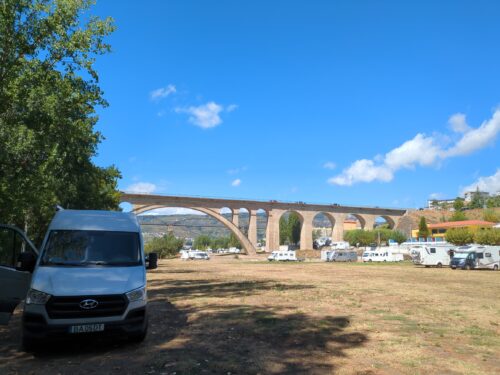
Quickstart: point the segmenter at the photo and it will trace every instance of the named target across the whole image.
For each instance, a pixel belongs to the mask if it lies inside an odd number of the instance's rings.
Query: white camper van
[[[273,251],[269,257],[268,256],[268,261],[297,261],[296,252],[294,251]]]
[[[146,310],[147,302],[145,263],[141,230],[134,214],[119,212],[68,210],[57,211],[50,225],[40,250],[36,249],[23,232],[12,226],[0,225],[0,323],[6,324],[17,304],[25,298],[22,323],[23,329],[23,344],[26,349],[37,347],[50,337],[67,335],[76,336],[85,333],[105,333],[120,332],[128,335],[131,340],[140,341],[144,339],[148,326]]]
[[[464,269],[486,269],[499,270],[500,266],[500,246],[472,245],[462,246],[457,248],[450,263],[450,267],[453,269],[459,268]]]
[[[420,246],[409,249],[412,256],[413,263],[418,265],[422,265],[426,267],[436,266],[437,267],[448,266],[454,254],[456,247],[448,244],[444,245],[439,245],[438,244],[431,246]]]
[[[403,254],[399,253],[393,253],[390,249],[384,248],[377,248],[379,249],[364,252],[362,256],[362,262],[398,262],[403,261]]]

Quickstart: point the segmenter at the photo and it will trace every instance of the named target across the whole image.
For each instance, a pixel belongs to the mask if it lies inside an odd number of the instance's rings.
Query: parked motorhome
[[[294,251],[290,251],[286,250],[288,251],[273,251],[269,257],[268,256],[268,261],[297,261],[296,252]]]
[[[350,246],[349,242],[344,241],[340,241],[338,242],[332,242],[330,246],[332,250],[347,250],[351,247]]]
[[[422,265],[426,267],[436,266],[437,267],[448,266],[454,254],[456,247],[452,245],[445,245],[423,246],[418,246],[411,248],[410,252],[411,252],[413,263],[418,265]]]
[[[362,262],[398,262],[403,261],[403,254],[399,253],[395,253],[388,249],[382,248],[377,248],[379,249],[364,252],[362,256]]]
[[[356,251],[341,251],[335,250],[337,251],[332,251],[327,258],[327,261],[334,262],[357,262],[357,255]]]
[[[1,238],[0,253],[11,256],[1,258],[11,263],[1,262],[0,268],[0,324],[6,324],[15,307],[21,300],[25,299],[22,323],[22,334],[23,346],[27,349],[37,348],[56,336],[81,336],[90,333],[121,333],[136,341],[142,341],[146,335],[148,323],[147,316],[146,267],[141,229],[134,214],[129,213],[104,211],[61,210],[57,212],[50,224],[47,233],[40,249],[36,249],[23,232],[12,226],[0,225]]]
[[[209,255],[206,251],[194,250],[184,251],[184,250],[180,252],[181,256],[181,259],[186,260],[208,260],[210,259]]]
[[[452,259],[449,266],[453,269],[459,268],[464,269],[487,269],[498,270],[500,267],[500,246],[473,245],[463,246],[457,248]]]

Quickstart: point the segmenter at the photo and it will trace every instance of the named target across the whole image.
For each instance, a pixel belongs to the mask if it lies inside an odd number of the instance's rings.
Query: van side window
[[[19,255],[22,251],[24,246],[24,241],[15,231],[4,228],[0,228],[0,266],[10,267],[14,268],[16,266]]]
[[[477,256],[475,257],[478,259],[483,259],[483,253],[476,253]]]
[[[436,248],[430,248],[430,253],[436,253]]]
[[[490,257],[493,255],[490,253],[485,253],[485,257]]]

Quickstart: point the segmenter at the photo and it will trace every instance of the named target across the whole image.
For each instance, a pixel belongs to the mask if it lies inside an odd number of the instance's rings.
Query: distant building
[[[479,194],[480,197],[484,199],[486,199],[490,197],[490,195],[488,192],[478,191],[471,191],[464,193],[464,199],[466,203],[470,203],[472,200],[474,196],[474,194]]]
[[[467,228],[476,230],[479,229],[491,228],[495,226],[495,223],[481,220],[467,220],[463,221],[459,221],[445,222],[433,224],[428,224],[428,227],[431,233],[430,238],[435,241],[440,241],[444,240],[447,230],[451,228]],[[412,238],[418,238],[418,229],[412,229]]]
[[[435,199],[429,199],[427,203],[427,208],[430,209],[437,209],[444,206],[448,206],[453,207],[453,205],[455,201],[455,199],[439,199],[441,200]]]

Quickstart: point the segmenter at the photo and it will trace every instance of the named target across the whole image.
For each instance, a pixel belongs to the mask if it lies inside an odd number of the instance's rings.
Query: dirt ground
[[[214,257],[209,261],[182,261],[177,259],[162,261],[158,269],[148,273],[150,331],[144,343],[133,344],[117,338],[101,336],[75,341],[64,341],[50,345],[44,351],[34,354],[20,350],[20,307],[7,327],[0,328],[0,374],[90,374],[94,373],[119,374],[283,374],[496,374],[500,373],[500,272],[420,268],[409,264],[349,264],[312,262],[292,263],[271,263],[243,257],[236,259],[232,257]]]

